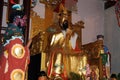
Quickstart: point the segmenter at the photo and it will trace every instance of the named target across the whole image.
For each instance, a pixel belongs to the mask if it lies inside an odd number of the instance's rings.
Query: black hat
[[[116,78],[117,80],[117,75],[115,74],[111,74],[111,78]]]
[[[104,36],[102,35],[97,35],[97,39],[102,38],[104,39]]]
[[[40,71],[37,75],[38,77],[45,76],[47,77],[47,75],[45,71]]]

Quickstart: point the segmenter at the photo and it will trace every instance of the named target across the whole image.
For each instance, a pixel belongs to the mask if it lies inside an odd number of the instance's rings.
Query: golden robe
[[[69,73],[72,72],[79,72],[79,66],[78,68],[79,64],[78,65],[79,61],[79,58],[81,51],[78,45],[79,43],[77,39],[78,39],[78,37],[77,33],[71,34],[73,35],[66,34],[66,32],[64,31],[59,32],[61,33],[57,33],[53,35],[51,40],[50,47],[50,51],[49,51],[50,53],[48,65],[48,76],[51,77],[60,77],[64,80],[67,80],[69,76]]]

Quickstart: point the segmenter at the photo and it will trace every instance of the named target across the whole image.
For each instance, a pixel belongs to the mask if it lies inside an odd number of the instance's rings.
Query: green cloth
[[[102,59],[102,63],[105,65],[107,62],[108,55],[106,54],[101,54]]]
[[[9,23],[5,33],[4,36],[4,41],[5,43],[7,39],[8,41],[12,36],[16,35],[21,36],[23,35],[19,28],[20,27],[18,27],[11,23]]]

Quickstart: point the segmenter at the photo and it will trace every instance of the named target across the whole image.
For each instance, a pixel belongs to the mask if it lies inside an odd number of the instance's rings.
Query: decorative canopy
[[[44,4],[51,5],[52,6],[54,11],[57,12],[59,12],[60,5],[62,4],[67,10],[72,11],[77,11],[77,5],[76,7],[78,0],[40,0],[41,3],[46,3]]]

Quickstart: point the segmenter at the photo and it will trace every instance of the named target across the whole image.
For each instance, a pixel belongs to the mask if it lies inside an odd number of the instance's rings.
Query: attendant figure
[[[10,16],[9,19],[8,28],[7,26],[6,32],[3,38],[4,38],[4,45],[3,43],[4,48],[3,52],[0,56],[0,74],[1,78],[0,79],[3,80],[24,80],[26,79],[26,75],[27,67],[29,63],[30,60],[29,47],[32,41],[32,39],[30,40],[26,46],[24,46],[24,35],[22,31],[19,26],[24,27],[22,26],[26,26],[26,21],[27,17],[26,16],[21,9],[20,5],[16,4],[18,5],[13,5],[13,11]]]
[[[38,80],[49,80],[47,75],[45,71],[41,71],[36,75],[38,76]]]
[[[117,75],[115,74],[111,74],[110,79],[111,80],[117,80]]]
[[[100,54],[101,53],[102,62],[103,68],[103,76],[107,79],[111,78],[110,77],[111,67],[111,55],[107,46],[103,44],[105,43],[103,42],[104,40],[104,36],[102,35],[97,35],[97,39],[98,41],[102,41],[103,43],[101,50]]]

